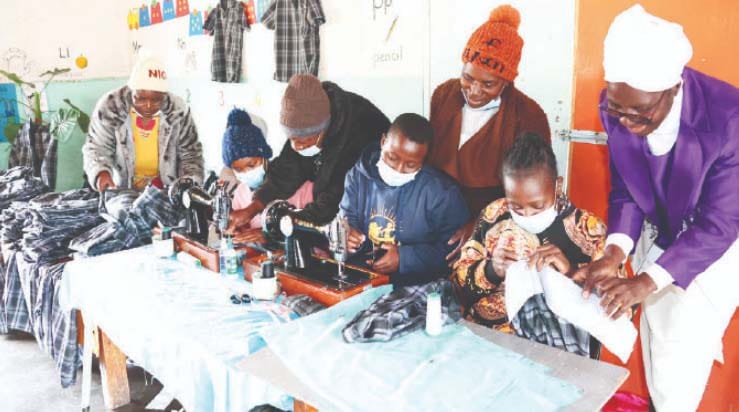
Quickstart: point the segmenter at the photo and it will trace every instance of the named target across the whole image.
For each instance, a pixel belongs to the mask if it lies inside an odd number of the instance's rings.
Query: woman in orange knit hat
[[[430,120],[434,129],[434,139],[429,157],[430,164],[446,172],[459,183],[473,219],[456,233],[448,242],[457,246],[447,259],[454,259],[461,246],[471,233],[477,216],[485,206],[504,195],[500,179],[500,169],[504,153],[511,147],[515,138],[528,131],[542,136],[550,143],[550,131],[546,116],[540,106],[514,86],[514,81],[517,76],[523,41],[517,31],[520,21],[520,13],[510,5],[504,5],[493,9],[488,20],[472,34],[462,54],[463,67],[461,77],[448,80],[437,87],[431,99]]]

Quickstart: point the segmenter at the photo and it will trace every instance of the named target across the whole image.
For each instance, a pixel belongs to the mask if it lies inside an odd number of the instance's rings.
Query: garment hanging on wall
[[[243,44],[243,31],[249,28],[245,13],[243,4],[236,0],[220,0],[218,5],[208,16],[203,26],[214,38],[211,69],[213,81],[236,83],[240,81]]]
[[[309,73],[317,76],[319,67],[320,47],[319,26],[326,21],[321,5],[320,0],[274,0],[262,17],[262,22],[268,29],[275,30],[275,49],[276,65],[275,80],[286,82],[295,74],[302,73]]]

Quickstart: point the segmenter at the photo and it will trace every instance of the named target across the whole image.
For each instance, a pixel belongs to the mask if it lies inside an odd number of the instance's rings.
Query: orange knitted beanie
[[[520,23],[520,13],[510,5],[502,5],[492,11],[488,20],[479,27],[471,36],[462,55],[462,60],[466,63],[470,62],[490,73],[509,81],[513,81],[518,76],[518,66],[524,41],[518,34],[517,30]]]

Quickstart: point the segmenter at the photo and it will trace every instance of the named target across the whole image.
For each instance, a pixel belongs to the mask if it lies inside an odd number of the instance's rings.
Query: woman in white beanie
[[[647,383],[652,401],[658,411],[695,411],[700,403],[714,359],[722,361],[722,335],[739,302],[739,243],[737,237],[739,229],[739,91],[736,87],[686,67],[692,55],[692,46],[679,25],[649,14],[638,4],[615,17],[604,42],[604,67],[607,86],[601,96],[601,120],[608,136],[612,188],[609,197],[609,220],[605,256],[576,272],[574,279],[585,279],[584,294],[597,293],[602,299],[602,304],[613,317],[619,317],[633,305],[642,303],[641,335]],[[633,250],[632,266],[638,276],[628,279],[610,278]]]
[[[168,92],[167,74],[163,65],[155,56],[141,57],[135,66],[127,85],[106,94],[98,102],[92,115],[88,136],[82,149],[84,169],[90,184],[96,190],[103,191],[109,188],[129,188],[142,189],[149,183],[160,186],[170,184],[179,177],[188,177],[199,183],[203,178],[203,157],[196,127],[189,109],[182,99]]]

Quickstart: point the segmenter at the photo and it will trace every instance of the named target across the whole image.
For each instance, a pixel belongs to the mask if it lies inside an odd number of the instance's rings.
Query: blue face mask
[[[238,180],[242,183],[247,185],[250,189],[254,190],[258,188],[262,185],[266,173],[263,165],[260,166],[243,173],[235,173]]]
[[[472,111],[484,111],[496,109],[499,109],[501,103],[501,99],[502,89],[497,98],[492,99],[486,104],[478,108],[472,108],[469,104],[468,99],[463,88],[462,93],[466,103],[468,109]]]

